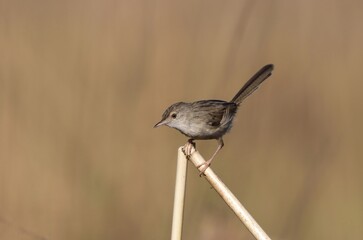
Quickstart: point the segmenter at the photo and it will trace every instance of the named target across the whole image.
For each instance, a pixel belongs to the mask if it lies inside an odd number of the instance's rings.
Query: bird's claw
[[[198,169],[200,173],[199,174],[200,178],[203,174],[205,177],[205,173],[204,172],[208,169],[211,164],[207,161],[208,162],[205,162],[197,166]],[[201,169],[199,168],[202,167]]]
[[[185,154],[187,158],[189,158],[195,150],[195,142],[194,144],[193,140],[189,139],[187,143],[185,144],[183,148],[184,154]]]
[[[183,150],[184,153],[188,159],[189,159],[191,155],[192,155],[195,150],[196,146],[195,141],[194,143],[193,139],[189,139],[187,143],[184,145]],[[211,160],[209,160],[197,166],[197,170],[198,169],[200,173],[199,174],[200,178],[202,175],[206,175],[203,173],[208,169],[211,164]]]

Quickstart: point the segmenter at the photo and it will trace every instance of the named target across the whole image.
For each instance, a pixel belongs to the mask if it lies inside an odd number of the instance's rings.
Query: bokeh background
[[[174,102],[204,99],[230,99],[248,79],[264,64],[275,63],[275,72],[262,87],[245,101],[238,114],[233,130],[225,138],[225,145],[212,167],[273,239],[361,239],[363,235],[363,147],[362,143],[363,103],[363,27],[363,2],[330,0],[279,1],[203,1],[197,0],[169,1],[164,0],[110,1],[81,0],[49,1],[0,0],[0,239],[169,239],[170,234],[177,150],[187,139],[175,130],[165,128],[153,129],[165,108]],[[254,239],[192,165],[189,165],[185,215],[184,239]],[[216,141],[204,141],[196,146],[207,159],[216,148]]]

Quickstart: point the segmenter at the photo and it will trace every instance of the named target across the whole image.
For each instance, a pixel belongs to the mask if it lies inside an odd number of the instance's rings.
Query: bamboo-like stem
[[[185,194],[185,190],[187,175],[187,165],[188,161],[183,152],[182,153],[182,148],[179,148],[178,153],[177,166],[176,179],[174,199],[173,220],[172,225],[172,229],[171,240],[180,240],[182,237],[183,215],[184,204]]]
[[[204,173],[207,180],[211,185],[223,199],[232,210],[257,240],[270,240],[269,236],[265,232],[243,206],[240,202],[226,186],[218,177],[212,170],[209,166]],[[189,159],[196,167],[201,166],[205,161],[203,157],[199,153],[193,146],[189,145],[191,149]]]

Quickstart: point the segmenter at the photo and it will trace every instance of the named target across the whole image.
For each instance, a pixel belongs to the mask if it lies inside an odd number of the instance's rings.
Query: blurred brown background
[[[363,7],[363,1],[234,1],[145,1],[33,1],[1,0],[0,5],[0,239],[169,239],[170,233],[177,149],[186,142],[186,137],[168,128],[153,129],[165,108],[173,102],[206,99],[230,99],[259,68],[268,63],[275,63],[274,75],[241,106],[233,130],[225,138],[226,145],[213,164],[214,169],[273,239],[361,239],[363,232],[362,122]],[[195,169],[190,164],[186,203],[184,233],[185,239],[253,239],[249,233]],[[216,149],[216,141],[198,142],[198,148],[206,158]]]

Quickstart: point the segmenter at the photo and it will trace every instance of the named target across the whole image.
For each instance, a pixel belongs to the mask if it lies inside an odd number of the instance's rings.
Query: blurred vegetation
[[[177,148],[185,143],[186,138],[176,131],[167,128],[153,129],[165,108],[173,102],[206,99],[230,99],[250,76],[264,64],[274,63],[276,67],[272,77],[241,106],[233,131],[225,137],[225,146],[213,164],[214,169],[273,239],[360,239],[363,234],[363,151],[361,138],[363,117],[362,73],[363,53],[363,1],[194,1],[121,1],[36,1],[1,0],[0,8],[0,239],[169,239],[170,231]],[[184,231],[185,239],[253,239],[248,232],[193,167],[189,168]],[[209,157],[215,149],[216,141],[197,142],[202,155]]]

